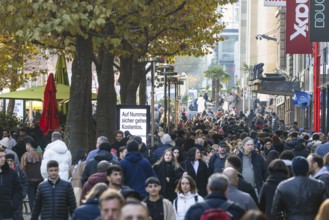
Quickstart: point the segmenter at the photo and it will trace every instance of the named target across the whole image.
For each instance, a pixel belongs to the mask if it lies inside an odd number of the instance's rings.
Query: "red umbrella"
[[[54,81],[54,76],[51,72],[48,78],[44,93],[43,109],[42,114],[40,120],[40,127],[44,134],[47,134],[49,130],[54,130],[60,124],[60,120],[57,107],[56,93],[56,89]]]

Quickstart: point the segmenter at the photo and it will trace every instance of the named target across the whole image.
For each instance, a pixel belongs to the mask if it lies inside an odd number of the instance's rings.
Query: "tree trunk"
[[[120,96],[121,104],[125,104],[128,96],[127,91],[129,84],[132,79],[132,56],[128,57],[121,57],[120,60],[120,76],[118,82],[119,80],[120,86]]]
[[[11,73],[10,82],[11,80],[10,91],[11,92],[15,92],[17,89],[18,77],[17,73]],[[15,99],[9,99],[7,110],[7,114],[10,115],[12,115],[14,111],[15,101]],[[22,113],[25,114],[25,113],[26,112]]]
[[[147,87],[146,76],[140,79],[139,90],[139,105],[143,105],[142,106],[146,105],[147,101],[147,96],[146,91],[147,93]],[[143,75],[145,75],[144,73]],[[150,104],[149,102],[148,104]]]
[[[114,85],[114,73],[113,69],[114,55],[110,54],[109,50],[105,51],[103,60],[101,60],[102,64],[101,71],[98,75],[99,90],[98,91],[96,116],[96,131],[97,137],[101,136],[105,136],[109,138],[109,139],[113,139],[115,133],[117,129],[117,122],[116,99],[117,101],[116,93]]]
[[[15,99],[9,99],[8,105],[7,108],[7,114],[9,115],[13,115],[15,103]]]
[[[85,39],[79,35],[76,39],[76,51],[72,66],[72,73],[70,93],[70,99],[65,134],[66,132],[65,140],[71,151],[74,161],[77,157],[77,153],[80,148],[86,150],[90,147],[94,148],[95,144],[95,123],[92,118],[91,92],[92,70],[91,68],[93,47],[91,38]]]
[[[124,104],[136,105],[136,95],[140,80],[143,78],[146,78],[146,75],[144,74],[145,68],[143,63],[138,62],[138,58],[135,54],[133,58],[132,73],[132,78],[128,86],[127,91],[127,96],[126,103]]]
[[[212,93],[211,97],[212,95],[212,100],[215,100],[216,102],[216,81],[217,81],[214,77],[212,80]]]
[[[216,89],[215,94],[215,98],[216,108],[218,108],[219,104],[218,106],[219,100],[219,90],[220,80],[219,79],[215,79],[216,84],[215,91]]]

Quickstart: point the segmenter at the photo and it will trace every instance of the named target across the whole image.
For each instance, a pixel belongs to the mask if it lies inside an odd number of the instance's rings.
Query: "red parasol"
[[[48,134],[48,130],[55,130],[60,123],[59,115],[57,107],[56,93],[56,89],[54,81],[54,77],[53,73],[50,73],[48,77],[47,83],[44,92],[43,109],[42,114],[40,120],[40,127],[44,134]]]

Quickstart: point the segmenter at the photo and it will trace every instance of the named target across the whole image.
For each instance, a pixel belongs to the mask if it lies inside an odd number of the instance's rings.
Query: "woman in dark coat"
[[[178,181],[181,177],[184,171],[180,166],[173,154],[173,153],[170,149],[166,149],[168,150],[165,150],[161,158],[155,164],[153,168],[157,175],[161,183],[161,189],[160,194],[165,198],[171,201],[172,202],[176,197],[175,189]]]
[[[186,173],[189,175],[196,181],[199,195],[203,197],[207,195],[207,193],[206,188],[209,175],[209,171],[207,165],[201,158],[201,154],[200,150],[195,147],[193,147],[188,151],[187,155],[187,159],[183,162],[182,166]]]
[[[280,153],[282,153],[284,149],[284,145],[282,141],[278,135],[276,134],[275,133],[272,137],[272,142],[274,149]]]
[[[268,218],[271,219],[271,211],[274,195],[277,187],[280,182],[288,178],[288,173],[289,175],[288,169],[284,162],[283,161],[279,159],[274,159],[269,165],[268,169],[270,174],[266,181],[263,185],[260,192],[259,199],[260,210],[265,213]]]

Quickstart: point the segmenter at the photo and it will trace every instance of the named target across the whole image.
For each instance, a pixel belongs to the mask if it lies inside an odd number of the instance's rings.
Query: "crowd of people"
[[[161,123],[153,135],[155,146],[143,142],[142,138],[127,131],[116,131],[115,140],[112,144],[106,136],[99,136],[95,148],[87,153],[82,151],[73,157],[78,159],[72,161],[72,154],[63,140],[63,133],[58,131],[50,132],[44,136],[35,123],[31,130],[20,126],[18,131],[3,130],[0,142],[0,220],[23,219],[24,205],[28,203],[32,220],[43,219],[65,219],[82,220],[86,219],[117,220],[145,219],[162,220],[237,219],[248,220],[254,219],[265,220],[314,220],[329,219],[329,137],[322,133],[312,133],[306,129],[299,129],[296,123],[287,127],[274,113],[250,112],[247,116],[242,112],[237,113],[232,107],[230,112],[220,110],[213,112],[206,109],[189,119],[184,117],[178,128],[172,128],[168,133]]]

